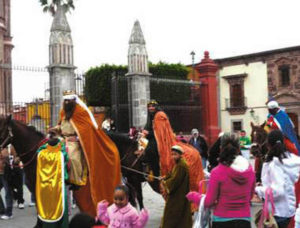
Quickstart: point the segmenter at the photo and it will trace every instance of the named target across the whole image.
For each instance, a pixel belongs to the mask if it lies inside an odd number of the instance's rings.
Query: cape
[[[113,203],[113,198],[114,188],[121,183],[121,173],[119,153],[117,148],[113,141],[100,129],[95,127],[89,113],[77,103],[75,109],[70,121],[76,132],[78,137],[87,162],[89,174],[87,184],[74,192],[75,197],[81,210],[95,217],[96,213],[97,203],[105,199],[110,203]],[[64,119],[64,112],[62,109],[61,114],[61,118]]]
[[[174,145],[178,145],[182,147],[184,151],[183,157],[186,161],[189,168],[190,190],[193,191],[198,191],[198,185],[200,181],[204,179],[204,175],[201,158],[197,149],[190,145],[182,142],[177,142],[168,118],[164,112],[160,111],[155,114],[153,122],[153,127],[154,133],[157,143],[160,159],[160,167],[161,175],[163,176],[171,172],[175,164],[174,163],[171,157],[171,147]]]
[[[36,181],[36,195],[37,209],[38,217],[43,221],[49,223],[53,223],[57,222],[62,219],[65,212],[67,212],[66,203],[66,197],[65,180],[68,176],[66,169],[66,165],[68,159],[64,144],[60,142],[57,145],[53,146],[48,145],[47,143],[41,146],[37,152],[38,153],[37,158]]]
[[[294,126],[291,120],[287,114],[287,113],[280,109],[276,115],[273,115],[274,120],[276,124],[282,132],[284,136],[290,140],[296,147],[298,151],[298,155],[300,155],[300,146],[295,133],[294,130]],[[269,118],[272,116],[270,115],[267,117]]]

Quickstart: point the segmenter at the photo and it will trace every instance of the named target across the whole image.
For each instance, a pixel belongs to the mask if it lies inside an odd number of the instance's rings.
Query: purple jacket
[[[235,218],[244,217],[251,217],[250,210],[250,201],[252,197],[254,192],[255,182],[255,175],[252,167],[246,159],[238,155],[230,167],[220,164],[212,170],[208,188],[204,204],[206,208],[214,207],[214,216]]]
[[[129,202],[124,208],[119,208],[114,204],[107,208],[108,204],[104,202],[100,202],[98,205],[98,211],[97,218],[108,226],[108,228],[141,228],[145,227],[149,217],[148,215],[148,211],[143,209],[140,213],[139,215],[137,211]]]

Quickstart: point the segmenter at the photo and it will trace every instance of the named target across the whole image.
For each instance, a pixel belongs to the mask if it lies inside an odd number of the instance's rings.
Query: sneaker
[[[8,220],[13,218],[13,216],[12,215],[8,216],[10,215],[2,215],[1,218],[3,220]]]
[[[34,207],[36,204],[34,202],[30,202],[29,205],[29,207]]]
[[[21,203],[19,204],[18,205],[19,210],[20,209],[24,209],[24,205],[25,204]]]

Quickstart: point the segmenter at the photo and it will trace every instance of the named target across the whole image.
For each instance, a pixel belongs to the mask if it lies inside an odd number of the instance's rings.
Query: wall
[[[218,74],[220,89],[221,130],[227,132],[231,131],[232,129],[231,125],[233,120],[242,120],[244,130],[246,130],[249,134],[251,130],[250,123],[251,121],[257,124],[263,123],[266,118],[268,112],[265,106],[265,102],[267,101],[268,97],[267,72],[267,67],[265,63],[261,62],[252,62],[254,63],[236,65],[232,66],[227,66],[220,69]],[[229,84],[227,80],[223,78],[224,76],[235,75],[237,74],[247,74],[244,80],[244,95],[247,99],[246,104],[248,108],[244,114],[240,115],[232,115],[226,110],[226,106],[225,99],[230,97],[230,89]],[[249,113],[252,108],[254,111],[254,117]]]

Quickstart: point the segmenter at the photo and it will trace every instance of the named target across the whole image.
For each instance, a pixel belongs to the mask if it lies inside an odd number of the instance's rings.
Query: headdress
[[[278,102],[274,101],[270,101],[270,103],[269,101],[267,105],[269,109],[272,109],[279,108],[279,106]]]
[[[65,90],[63,93],[63,99],[65,100],[69,100],[76,99],[76,95],[77,96],[75,92],[76,91],[70,90]]]
[[[184,152],[182,147],[178,145],[175,145],[171,147],[171,150],[178,152],[179,154],[183,154]]]
[[[158,104],[158,102],[157,101],[153,99],[154,100],[150,100],[147,105],[147,106],[154,105],[152,106],[157,106]]]
[[[68,90],[63,92],[63,99],[65,100],[69,100],[74,99],[77,104],[81,106],[81,107],[87,111],[93,124],[96,129],[98,129],[98,125],[93,115],[87,106],[78,96],[79,95],[76,95],[74,91],[70,90]]]

